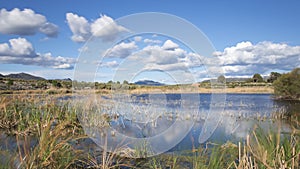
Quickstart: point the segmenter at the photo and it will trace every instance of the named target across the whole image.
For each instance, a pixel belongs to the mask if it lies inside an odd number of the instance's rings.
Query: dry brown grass
[[[178,89],[163,89],[165,90],[153,89],[149,88],[143,89],[136,89],[129,92],[132,94],[151,93],[156,93],[159,91],[165,93],[196,93],[194,92],[203,93],[237,93],[246,94],[250,93],[257,94],[270,94],[274,93],[274,89],[271,87],[265,87],[258,86],[254,87],[240,87],[230,88],[218,89],[202,88],[200,87],[196,89],[190,90],[189,88],[185,89],[186,88]]]

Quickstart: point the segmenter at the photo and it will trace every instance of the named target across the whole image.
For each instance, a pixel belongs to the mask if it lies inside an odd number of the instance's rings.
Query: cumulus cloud
[[[57,37],[58,33],[58,26],[52,23],[46,22],[48,23],[43,24],[39,29],[39,31],[45,34],[49,37]]]
[[[150,43],[154,44],[158,44],[163,43],[159,40],[149,39],[144,39],[143,43],[144,42],[145,43],[149,43],[152,44]]]
[[[67,13],[66,16],[67,22],[73,34],[71,38],[73,41],[78,42],[83,42],[87,40],[91,35],[90,28],[90,26],[87,20],[83,17],[76,14],[71,13]]]
[[[165,42],[162,47],[162,49],[169,50],[177,49],[179,46],[179,45],[170,40],[169,40],[165,41]]]
[[[214,55],[218,57],[222,63],[219,64],[223,65],[225,72],[230,75],[251,75],[254,73],[259,73],[263,74],[270,71],[280,69],[278,70],[289,71],[294,68],[300,66],[300,46],[290,46],[284,43],[262,42],[256,44],[252,44],[252,43],[248,41],[239,43],[235,46],[225,48],[223,52],[215,52]]]
[[[106,53],[106,57],[117,58],[125,58],[130,55],[132,54],[132,52],[138,48],[134,41],[133,42],[127,43],[122,42],[122,43],[116,45],[110,49],[108,49]]]
[[[114,68],[118,66],[120,64],[116,61],[110,61],[101,63],[100,64],[101,67],[105,67]]]
[[[85,42],[92,35],[96,37],[98,37],[105,41],[110,41],[115,39],[120,33],[129,31],[129,30],[117,24],[112,18],[105,15],[101,15],[99,18],[92,22],[90,22],[85,18],[82,16],[78,16],[77,14],[71,13],[67,13],[66,16],[67,22],[73,34],[71,38],[73,41],[78,42]]]
[[[109,41],[114,40],[121,32],[125,32],[129,31],[125,28],[119,25],[111,18],[105,15],[101,15],[100,18],[99,18],[92,23],[91,24],[91,32],[94,36],[103,38],[104,40]]]
[[[111,48],[106,51],[106,56],[104,57],[111,58],[115,58],[130,59],[128,60],[143,62],[145,66],[144,70],[178,70],[182,69],[186,70],[188,68],[200,66],[209,62],[204,62],[204,58],[197,54],[190,52],[188,52],[179,47],[179,45],[174,42],[170,40],[166,40],[161,46],[157,45],[148,45],[141,49],[140,50],[134,41],[127,43],[123,42]]]
[[[207,77],[207,72],[208,70],[211,75],[220,74],[220,66],[215,64],[219,63],[217,57],[213,58],[207,58],[196,53],[191,52],[187,51],[182,48],[177,44],[171,40],[167,40],[160,45],[150,44],[142,48],[138,48],[142,46],[136,46],[135,41],[128,43],[123,42],[117,45],[111,49],[107,53],[106,57],[113,58],[117,58],[126,59],[126,64],[139,66],[144,71],[177,71],[182,73],[187,72],[192,73],[189,71],[193,70],[193,76],[204,78],[201,76]],[[207,70],[205,74],[199,70],[203,69]],[[101,66],[106,67],[110,67],[102,63]],[[206,69],[207,65],[211,69]]]
[[[54,57],[51,53],[47,53],[45,54],[38,54],[38,57],[36,57],[31,60],[33,61],[32,64],[34,65],[47,67],[51,67],[57,69],[69,69],[73,68],[73,64],[75,63],[75,59],[71,58],[64,57],[60,56]]]
[[[169,71],[182,70],[186,71],[187,69],[202,66],[205,62],[203,57],[195,53],[189,52],[186,51],[179,47],[179,45],[174,42],[170,40],[168,40],[164,42],[162,46],[156,45],[149,45],[138,51],[129,56],[129,59],[142,61],[145,65],[144,70],[154,70]]]
[[[156,45],[154,46],[148,46],[142,49],[141,53],[145,53],[149,56],[148,57],[147,61],[149,62],[159,64],[161,65],[170,64],[178,63],[180,58],[184,58],[186,54],[186,52],[180,48],[175,48],[172,50],[166,50],[163,45],[162,47]]]
[[[0,63],[13,64],[34,65],[38,66],[51,67],[57,69],[67,69],[72,68],[72,63],[73,65],[76,61],[72,58],[67,58],[59,56],[57,57],[53,57],[50,53],[42,54],[36,53],[31,43],[29,42],[24,38],[18,38],[16,39],[11,39],[10,38],[9,43],[0,43]]]
[[[1,9],[0,12],[0,33],[4,34],[25,35],[33,35],[37,33],[37,32],[41,32],[42,33],[49,37],[56,37],[58,33],[58,26],[54,24],[47,21],[46,17],[40,14],[36,14],[33,10],[29,9],[19,10],[21,9],[16,8],[12,9],[14,10],[8,11],[5,9]]]
[[[196,68],[205,67],[210,74],[216,75],[225,73],[228,76],[251,76],[255,73],[266,74],[274,70],[289,71],[296,67],[300,67],[300,46],[291,46],[285,43],[261,42],[254,44],[248,41],[239,43],[236,45],[231,47],[225,48],[223,52],[218,51],[214,53],[214,57],[205,57],[195,53],[185,51],[177,44],[170,40],[166,40],[162,46],[154,45],[147,46],[133,54],[134,55],[130,58],[137,59],[143,56],[143,60],[145,63],[145,70],[166,70],[170,71],[175,70],[185,70],[188,68]]]
[[[23,38],[18,38],[16,39],[11,39],[10,38],[9,43],[4,43],[0,44],[0,55],[3,56],[23,57],[36,57],[36,55],[33,47],[32,44],[25,39]]]
[[[206,66],[211,66],[213,65],[208,65],[210,61],[210,60],[202,56],[195,53],[184,51],[185,50],[178,48],[180,49],[178,49],[174,51],[167,51],[167,55],[160,55],[160,58],[157,54],[157,57],[151,57],[148,59],[144,59],[145,64],[146,62],[144,70],[152,70],[171,71],[175,71],[179,70],[183,71],[187,71],[188,69]],[[166,53],[165,52],[165,51],[161,53],[162,54]],[[168,56],[166,57],[163,56]]]
[[[141,63],[145,71],[157,70],[164,71],[177,71],[175,70],[185,71],[191,69],[196,72],[194,76],[206,76],[210,75],[212,78],[215,74],[217,76],[224,73],[228,76],[232,77],[236,76],[241,77],[251,76],[255,73],[259,73],[264,75],[269,73],[272,71],[290,71],[296,67],[300,67],[300,46],[291,46],[285,43],[261,42],[254,44],[248,41],[239,43],[234,46],[225,48],[224,51],[220,51],[214,52],[213,57],[205,57],[195,53],[187,51],[171,40],[167,40],[160,45],[158,44],[148,44],[147,46],[140,48],[141,46],[136,45],[135,41],[128,43],[123,42],[111,48],[107,55],[109,58],[121,58],[129,61]],[[199,70],[206,70],[206,74]]]

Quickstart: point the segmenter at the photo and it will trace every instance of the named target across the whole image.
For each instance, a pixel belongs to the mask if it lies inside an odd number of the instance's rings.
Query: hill
[[[4,76],[2,74],[3,78],[19,79],[24,80],[45,80],[45,79],[41,77],[35,76],[25,73],[18,73],[16,74],[11,74]]]
[[[141,80],[143,81],[138,81],[133,84],[139,85],[152,86],[164,86],[165,84],[158,82],[157,82],[150,80]]]

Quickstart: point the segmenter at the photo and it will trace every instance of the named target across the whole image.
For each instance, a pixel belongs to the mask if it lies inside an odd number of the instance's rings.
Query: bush
[[[58,94],[58,91],[54,90],[47,90],[47,94],[51,95]]]
[[[297,68],[292,71],[292,72],[281,75],[273,84],[274,86],[274,92],[275,94],[278,98],[285,99],[300,100],[300,68]]]

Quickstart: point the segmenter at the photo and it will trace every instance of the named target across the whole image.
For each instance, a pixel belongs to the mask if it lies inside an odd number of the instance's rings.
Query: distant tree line
[[[249,78],[245,80],[242,80],[247,83],[253,83],[251,82],[258,83],[273,83],[277,78],[281,76],[281,74],[277,72],[271,72],[269,76],[266,80],[260,75],[262,74],[256,73],[251,77],[253,78]],[[220,83],[226,83],[226,79],[224,75],[220,75],[217,79],[217,82]],[[241,80],[240,82],[242,82]]]

